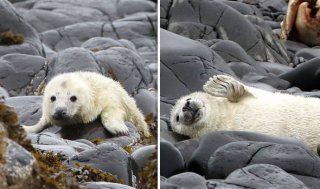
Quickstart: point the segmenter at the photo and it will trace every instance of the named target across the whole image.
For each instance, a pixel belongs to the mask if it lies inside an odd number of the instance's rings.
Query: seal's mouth
[[[199,120],[200,114],[200,109],[196,104],[191,102],[188,99],[187,101],[183,108],[182,107],[183,117],[183,123],[186,125],[190,125],[194,123]]]

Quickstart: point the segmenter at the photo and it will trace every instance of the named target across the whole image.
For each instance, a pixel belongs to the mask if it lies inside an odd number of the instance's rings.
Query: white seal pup
[[[198,137],[213,131],[223,130],[248,131],[279,136],[287,136],[302,140],[315,152],[320,141],[319,137],[320,131],[320,99],[279,93],[274,93],[247,86],[233,78],[225,75],[218,75],[211,78],[203,85],[204,92],[195,92],[181,98],[176,103],[171,112],[171,125],[174,132],[194,138]]]
[[[122,86],[117,82],[100,74],[92,72],[74,72],[70,73],[65,73],[54,77],[46,86],[43,97],[42,110],[42,117],[36,125],[32,126],[22,126],[28,132],[39,132],[51,124],[63,126],[81,123],[89,123],[95,120],[100,116],[104,128],[114,135],[127,135],[129,131],[124,121],[132,122],[145,136],[150,136],[149,130],[143,115],[139,110],[133,98],[131,98]]]

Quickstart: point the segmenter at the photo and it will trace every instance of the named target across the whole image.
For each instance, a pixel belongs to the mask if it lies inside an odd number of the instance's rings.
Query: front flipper
[[[243,95],[244,95],[246,91],[244,85],[232,77],[231,76],[223,75],[216,75],[211,78],[207,81],[203,87],[203,89],[205,92],[214,96],[227,98],[229,101],[234,102],[238,102]]]
[[[104,110],[101,114],[101,120],[104,127],[107,130],[113,135],[118,136],[125,135],[129,135],[129,130],[127,126],[125,124],[123,120],[124,120],[125,112],[124,112],[120,109],[113,108],[112,111]]]
[[[37,124],[33,126],[22,126],[27,133],[37,133],[43,130],[49,126],[49,122],[48,122],[43,118],[41,118]]]

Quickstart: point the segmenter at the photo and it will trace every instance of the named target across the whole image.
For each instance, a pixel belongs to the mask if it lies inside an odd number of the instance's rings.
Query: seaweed
[[[23,35],[16,33],[15,33],[11,31],[7,31],[5,32],[1,32],[0,35],[0,45],[7,45],[7,46],[11,45],[22,44],[24,42],[24,38]]]
[[[149,157],[149,161],[147,165],[142,170],[139,174],[139,178],[140,178],[138,182],[138,187],[136,188],[143,189],[156,189],[157,187],[157,152],[155,152]]]
[[[95,139],[90,142],[95,143],[93,144],[97,145],[103,142],[103,139],[99,137],[96,137]]]

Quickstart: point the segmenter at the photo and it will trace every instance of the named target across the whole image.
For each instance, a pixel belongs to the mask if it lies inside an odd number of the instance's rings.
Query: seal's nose
[[[60,108],[56,109],[55,113],[53,115],[53,119],[57,120],[61,120],[67,118],[67,112],[66,108]]]

